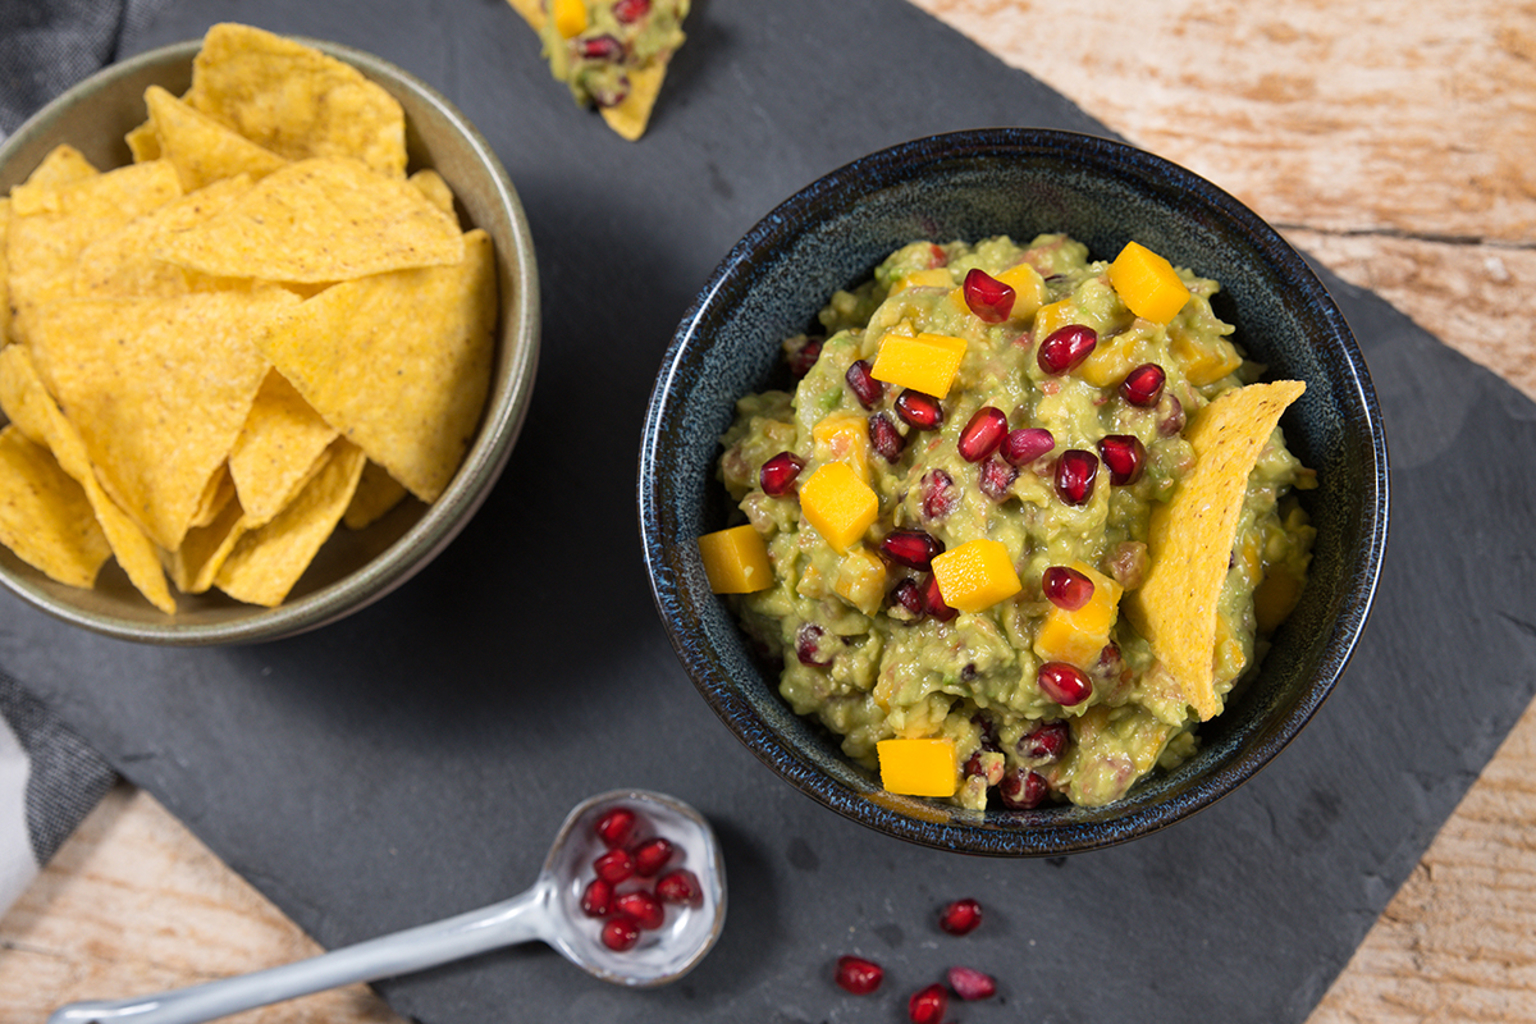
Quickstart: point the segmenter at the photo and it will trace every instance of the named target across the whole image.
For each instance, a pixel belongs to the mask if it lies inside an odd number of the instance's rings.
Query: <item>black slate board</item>
[[[722,942],[690,977],[661,991],[629,992],[589,979],[543,946],[523,947],[379,985],[395,1008],[428,1024],[473,1024],[500,1019],[798,1021],[898,1019],[905,996],[959,961],[998,975],[1001,998],[963,1007],[964,1020],[1285,1022],[1304,1020],[1531,697],[1536,675],[1536,617],[1526,582],[1536,569],[1529,477],[1468,453],[1536,451],[1536,406],[1369,294],[1323,274],[1360,338],[1386,415],[1394,465],[1392,538],[1374,618],[1341,685],[1304,734],[1252,783],[1187,823],[1112,851],[1052,861],[984,861],[902,845],[841,819],[779,781],[715,721],[676,663],[649,600],[635,529],[634,475],[644,403],[674,325],[715,264],[756,219],[812,178],[868,151],[924,134],[993,123],[1106,132],[1076,107],[902,1],[701,0],[648,136],[631,146],[576,110],[540,64],[536,40],[501,0],[378,3],[300,0],[175,0],[121,55],[197,35],[225,18],[354,45],[415,71],[459,104],[500,154],[524,201],[540,253],[546,330],[532,413],[503,480],[474,522],[436,563],[395,595],[344,623],[289,641],[237,649],[164,651],[78,633],[0,595],[0,667],[45,695],[81,732],[321,943],[333,947],[498,900],[530,883],[565,809],[593,791],[632,785],[675,793],[710,816],[725,843],[732,903]],[[861,1001],[833,987],[830,965],[841,952],[861,952],[888,966],[887,988]],[[955,940],[933,926],[937,906],[968,894],[989,908],[982,930]]]

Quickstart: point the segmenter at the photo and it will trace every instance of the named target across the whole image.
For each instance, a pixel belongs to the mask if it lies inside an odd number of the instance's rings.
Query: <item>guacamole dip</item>
[[[745,629],[782,668],[779,689],[796,713],[815,717],[840,737],[845,754],[881,773],[888,790],[950,798],[964,807],[1031,807],[1050,800],[1097,806],[1117,800],[1145,773],[1176,764],[1196,749],[1198,723],[1214,714],[1263,654],[1266,636],[1292,608],[1305,579],[1313,533],[1294,491],[1314,486],[1314,475],[1288,451],[1274,412],[1258,426],[1227,490],[1236,498],[1209,580],[1214,604],[1193,662],[1206,677],[1198,700],[1166,652],[1188,643],[1150,609],[1138,613],[1138,592],[1163,568],[1163,584],[1198,564],[1158,565],[1161,536],[1203,529],[1199,513],[1173,526],[1203,463],[1218,471],[1197,426],[1204,410],[1232,391],[1258,398],[1260,367],[1245,360],[1209,303],[1219,285],[1139,249],[1143,260],[1092,261],[1085,246],[1063,235],[1041,235],[1023,246],[1004,236],[968,243],[917,241],[893,253],[859,287],[835,293],[818,317],[823,331],[783,342],[795,387],[742,397],[718,464],[719,476],[772,572],[730,598]],[[886,759],[888,741],[919,741],[896,758]]]

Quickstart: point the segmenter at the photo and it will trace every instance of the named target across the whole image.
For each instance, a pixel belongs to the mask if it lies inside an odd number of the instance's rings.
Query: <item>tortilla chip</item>
[[[159,140],[152,122],[147,121],[125,134],[124,139],[132,156],[133,162],[146,162],[160,158],[161,153]]]
[[[60,468],[48,451],[29,440],[16,427],[7,426],[0,430],[0,541],[21,559],[58,582],[79,587],[91,587],[111,551],[81,486]]]
[[[221,180],[243,174],[256,181],[288,163],[284,158],[252,142],[183,102],[159,86],[150,86],[145,93],[145,100],[158,141],[161,156],[176,169],[184,190],[191,192]]]
[[[455,209],[455,198],[451,189],[438,173],[430,169],[423,169],[410,176],[408,181],[419,189],[435,207],[457,220]]]
[[[210,522],[189,528],[180,547],[173,552],[163,552],[165,567],[179,591],[188,594],[201,594],[210,589],[219,570],[247,528],[246,519],[238,501],[229,501]]]
[[[465,234],[466,257],[460,265],[407,270],[341,283],[273,319],[256,339],[259,348],[317,411],[415,495],[428,503],[441,495],[472,442],[488,390],[494,352],[493,337],[497,301],[492,242],[483,230]]]
[[[1198,462],[1167,504],[1154,508],[1149,527],[1149,570],[1144,585],[1127,596],[1124,606],[1133,625],[1148,641],[1153,652],[1177,682],[1202,722],[1221,712],[1222,703],[1214,688],[1213,665],[1217,624],[1217,602],[1227,573],[1248,478],[1286,407],[1306,390],[1302,382],[1283,381],[1245,386],[1224,393],[1194,416],[1185,436],[1194,447]]]
[[[0,197],[0,347],[10,341],[11,304],[9,295],[7,245],[8,228],[11,217],[9,197]]]
[[[406,268],[459,263],[465,247],[457,224],[429,201],[421,190],[402,180],[385,179],[352,160],[313,159],[296,162],[270,174],[195,229],[162,237],[152,248],[156,257],[211,276],[308,283],[340,281]]]
[[[234,483],[227,464],[211,478],[191,523],[192,528],[206,526],[213,521],[236,496]]]
[[[319,416],[284,377],[273,369],[264,380],[229,458],[229,466],[241,504],[252,528],[268,521],[285,507],[319,468],[320,459],[339,432]]]
[[[357,488],[343,518],[344,524],[350,529],[361,530],[381,518],[399,504],[408,493],[405,487],[388,474],[387,470],[370,460],[364,468]]]
[[[83,442],[73,425],[67,420],[45,388],[25,347],[12,345],[0,351],[0,410],[33,442],[51,451],[59,467],[80,486],[110,550],[136,589],[157,608],[169,614],[175,611],[175,602],[167,587],[157,549],[141,529],[110,499],[96,477]]]
[[[343,438],[337,438],[325,458],[325,464],[289,506],[266,525],[242,535],[216,574],[215,586],[239,601],[271,607],[281,603],[334,529],[352,497],[366,459],[362,451]]]
[[[292,161],[316,157],[346,157],[360,161],[381,174],[403,180],[406,163],[404,113],[398,101],[352,66],[294,41],[250,26],[226,23],[211,26],[194,61],[192,85],[184,101],[258,145]]]
[[[299,301],[283,289],[273,287],[249,292],[217,291],[164,299],[75,300],[47,305],[36,322],[38,351],[48,353],[47,362],[39,360],[38,371],[76,426],[105,489],[159,546],[173,551],[198,514],[211,477],[222,467],[245,421],[269,365],[250,340],[269,317]]]
[[[96,167],[76,148],[62,143],[49,152],[26,180],[26,184],[46,188],[55,188],[92,177],[99,173]]]
[[[628,71],[630,91],[622,101],[615,106],[599,108],[600,113],[611,129],[628,141],[637,141],[644,133],[665,79],[667,67],[665,61],[659,61]]]

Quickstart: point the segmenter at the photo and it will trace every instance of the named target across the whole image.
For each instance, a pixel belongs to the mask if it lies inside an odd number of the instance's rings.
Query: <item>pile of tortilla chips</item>
[[[217,589],[244,603],[281,604],[337,524],[365,527],[409,494],[429,504],[444,491],[472,442],[489,388],[497,303],[492,245],[484,231],[460,229],[446,182],[429,169],[407,178],[404,113],[396,100],[350,66],[292,41],[243,25],[219,24],[208,31],[184,97],[151,86],[144,97],[149,119],[127,137],[134,163],[101,172],[70,146],[59,147],[0,204],[0,405],[9,423],[0,432],[0,540],[23,560],[60,582],[88,588],[111,557],[153,606],[174,614],[176,596]]]

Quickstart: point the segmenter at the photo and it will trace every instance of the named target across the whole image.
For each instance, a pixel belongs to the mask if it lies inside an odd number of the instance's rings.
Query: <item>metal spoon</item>
[[[406,974],[509,945],[541,939],[571,961],[601,979],[626,986],[650,987],[676,980],[694,967],[718,939],[726,915],[724,866],[718,844],[707,821],[690,806],[663,794],[621,789],[595,796],[575,807],[566,818],[533,885],[522,894],[487,907],[271,969],[140,998],[70,1004],[53,1012],[47,1024],[107,1024],[126,1020],[136,1024],[192,1024],[343,985]],[[697,874],[704,896],[699,906],[671,906],[663,928],[642,933],[640,944],[625,952],[610,951],[599,939],[601,922],[583,914],[579,901],[591,873],[591,864],[604,848],[594,829],[599,817],[614,806],[629,807],[680,850],[680,863]]]

